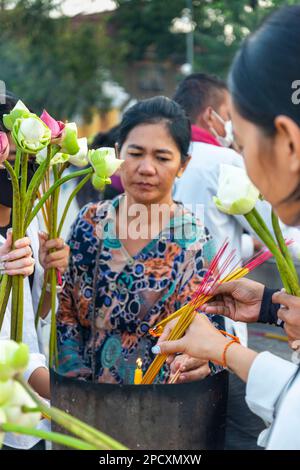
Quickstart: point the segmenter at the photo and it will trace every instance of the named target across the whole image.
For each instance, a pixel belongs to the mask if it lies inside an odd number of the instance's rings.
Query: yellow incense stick
[[[154,336],[160,336],[163,330],[163,327],[170,321],[178,317],[183,314],[186,309],[193,301],[191,301],[166,318],[155,325],[152,329]],[[235,271],[231,273],[219,282],[222,283],[229,282],[243,277],[249,273],[249,269],[240,267],[235,270]],[[196,304],[194,304],[194,308],[197,309],[213,297],[213,295],[207,297],[205,302],[202,301],[203,296],[200,296]]]
[[[180,316],[179,320],[171,332],[167,341],[180,339],[183,335],[194,319],[195,315],[198,313],[195,311],[214,296],[208,295],[201,294],[196,302],[192,301],[187,304],[161,322],[159,322],[153,330],[157,330],[157,328],[161,328],[172,319]],[[154,360],[143,377],[141,384],[152,384],[159,371],[167,359],[167,355],[159,355]],[[249,273],[249,269],[242,267],[236,269],[219,282],[223,283],[238,279]]]

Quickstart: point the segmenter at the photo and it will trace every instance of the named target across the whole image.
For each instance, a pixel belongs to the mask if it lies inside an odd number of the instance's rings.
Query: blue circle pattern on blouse
[[[95,257],[99,244],[103,244],[100,255],[97,283],[96,311],[102,311],[106,326],[99,332],[96,345],[97,353],[97,371],[101,374],[106,367],[118,381],[122,382],[122,375],[118,371],[118,364],[122,364],[123,359],[134,365],[138,349],[143,351],[143,370],[147,369],[154,358],[151,349],[157,340],[146,334],[150,327],[165,316],[166,304],[172,312],[190,299],[194,289],[192,281],[205,273],[203,247],[210,238],[209,233],[188,213],[171,221],[170,226],[160,234],[135,256],[131,258],[132,262],[120,267],[114,268],[114,257],[122,245],[120,240],[116,239],[109,214],[110,207],[118,205],[120,198],[86,206],[81,212],[74,226],[70,242],[72,262],[66,276],[66,288],[73,291],[75,312],[79,319],[78,327],[63,322],[64,301],[58,316],[58,340],[60,351],[69,340],[73,344],[84,330],[85,341],[79,349],[82,353],[85,369],[91,361],[87,359],[91,353],[91,337],[86,322],[91,316],[91,295],[94,277]],[[197,241],[186,236],[185,232],[181,233],[180,226],[184,218],[184,224],[190,224]],[[98,241],[96,228],[98,224],[106,228],[103,241]],[[77,308],[85,309],[80,314],[76,312]],[[167,367],[164,367],[161,377],[165,375]],[[192,252],[187,253],[190,247]],[[68,365],[72,362],[69,358]]]

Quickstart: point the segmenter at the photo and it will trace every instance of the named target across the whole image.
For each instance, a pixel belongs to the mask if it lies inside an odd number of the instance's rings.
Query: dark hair
[[[118,143],[121,148],[131,130],[137,126],[143,124],[152,124],[164,122],[171,136],[179,149],[181,156],[181,161],[184,162],[187,158],[191,137],[191,128],[190,123],[183,109],[178,104],[166,97],[162,96],[156,97],[141,101],[129,108],[124,115],[119,127],[119,136]]]
[[[216,76],[203,73],[193,73],[185,78],[178,86],[173,97],[174,100],[183,108],[193,124],[195,123],[199,115],[209,106],[211,106],[217,110],[224,99],[224,90],[227,90],[227,86],[225,82]]]
[[[8,90],[4,96],[4,94],[0,94],[0,131],[4,132],[8,132],[3,123],[3,115],[5,114],[9,114],[16,104],[18,100],[16,96],[10,92]]]
[[[275,117],[281,114],[288,116],[300,126],[300,106],[293,102],[292,97],[294,91],[292,85],[296,80],[300,80],[300,6],[283,7],[269,16],[258,30],[245,41],[235,58],[229,76],[229,87],[236,107],[241,116],[261,127],[267,135],[271,135],[275,132],[274,121]]]
[[[94,137],[93,141],[90,146],[91,149],[96,149],[102,147],[114,147],[115,145],[118,140],[119,130],[119,126],[115,126],[106,132],[100,132]]]

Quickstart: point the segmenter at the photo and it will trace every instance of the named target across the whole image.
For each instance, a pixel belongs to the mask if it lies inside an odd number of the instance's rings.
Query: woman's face
[[[249,177],[265,199],[269,201],[281,220],[288,225],[300,225],[300,197],[289,201],[285,201],[298,187],[300,183],[300,129],[295,122],[285,116],[278,116],[275,121],[276,133],[272,136],[266,136],[259,127],[243,118],[238,112],[233,103],[231,103],[231,113],[236,143],[245,160],[245,164]]]
[[[121,157],[124,161],[120,171],[122,183],[127,194],[137,203],[146,204],[146,205],[155,203],[159,204],[164,203],[170,204],[172,201],[172,187],[176,176],[181,173],[186,165],[181,165],[181,159],[180,152],[172,137],[171,137],[165,124],[163,122],[155,124],[141,124],[132,129],[123,145],[121,149]]]

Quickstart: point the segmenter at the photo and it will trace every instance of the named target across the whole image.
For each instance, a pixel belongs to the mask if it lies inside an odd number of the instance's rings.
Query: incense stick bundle
[[[166,323],[179,316],[179,320],[169,335],[168,340],[176,340],[181,338],[192,322],[199,308],[212,298],[215,287],[220,284],[242,278],[258,266],[273,256],[271,252],[262,250],[243,265],[238,268],[236,264],[228,275],[224,274],[234,261],[235,254],[235,250],[231,251],[226,257],[226,251],[230,242],[226,241],[221,247],[212,261],[201,283],[190,302],[168,317],[157,324],[150,332],[154,336],[160,336]],[[141,383],[144,384],[152,384],[167,358],[167,355],[159,355],[154,360],[146,372]]]

